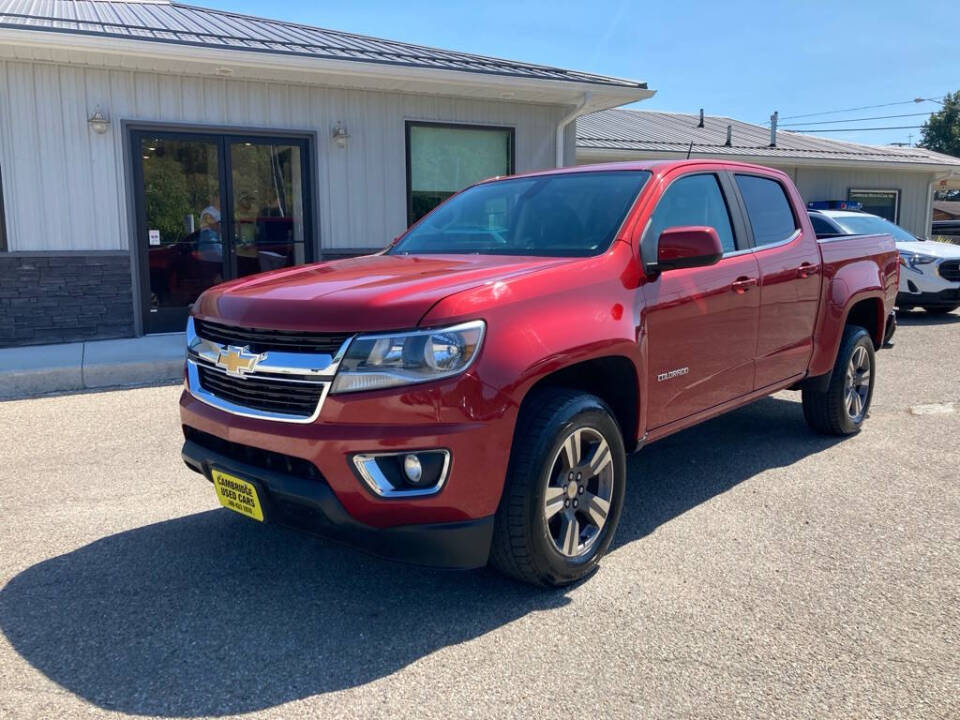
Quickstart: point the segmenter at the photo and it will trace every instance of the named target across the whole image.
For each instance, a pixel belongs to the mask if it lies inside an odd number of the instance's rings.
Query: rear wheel
[[[955,305],[953,306],[925,306],[924,309],[926,312],[932,315],[942,315],[950,313],[960,307],[960,305]]]
[[[875,354],[872,340],[867,330],[860,326],[846,326],[828,386],[822,391],[812,388],[805,388],[802,395],[804,416],[809,426],[818,432],[835,435],[850,435],[859,431],[869,409],[875,380]]]
[[[496,516],[491,561],[498,570],[518,579],[535,584],[560,586],[575,582],[592,572],[608,548],[619,520],[623,500],[626,471],[624,445],[619,427],[608,406],[595,396],[565,389],[543,389],[525,400],[514,441],[504,493]]]

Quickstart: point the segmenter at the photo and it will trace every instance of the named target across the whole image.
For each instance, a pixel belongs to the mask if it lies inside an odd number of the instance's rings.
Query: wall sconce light
[[[332,138],[339,148],[346,148],[348,139],[350,136],[345,126],[339,120],[332,129]]]
[[[88,118],[88,123],[92,130],[98,134],[105,134],[109,128],[110,122],[109,117],[107,116],[101,111],[100,106],[97,106],[95,113]]]

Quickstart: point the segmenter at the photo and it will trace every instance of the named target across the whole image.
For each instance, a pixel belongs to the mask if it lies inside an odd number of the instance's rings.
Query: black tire
[[[543,586],[562,586],[576,582],[591,573],[607,550],[617,527],[623,502],[626,473],[626,459],[621,430],[610,409],[602,400],[590,394],[558,388],[534,390],[524,401],[516,429],[504,491],[496,515],[490,562],[497,570],[522,581]],[[605,492],[610,496],[602,526],[595,528],[586,502],[593,504]],[[575,556],[568,556],[555,543],[554,534],[562,535],[564,540],[573,537],[573,532],[558,529],[558,525],[576,528]],[[577,436],[581,458],[574,468],[568,467],[565,441],[573,435]],[[597,436],[602,438],[609,450],[610,462],[603,462],[600,474],[588,478],[588,459],[599,464],[602,447]],[[566,473],[573,473],[578,467],[583,470],[581,483],[567,481]],[[555,498],[559,498],[564,507],[556,509]],[[551,504],[547,504],[548,484],[551,489]],[[573,495],[568,497],[568,488],[573,485]],[[582,499],[585,504],[577,509],[577,503]]]
[[[845,329],[829,383],[825,391],[819,391],[811,387],[805,387],[802,394],[803,409],[805,420],[811,428],[820,433],[842,436],[858,433],[868,413],[876,378],[876,366],[873,342],[867,330],[859,326],[849,325]],[[847,402],[849,390],[848,368],[855,353],[860,353],[859,348],[863,348],[869,363],[869,378],[864,399],[860,392],[854,403],[858,410],[855,416],[851,414]],[[863,377],[858,373],[854,379]]]
[[[928,314],[935,315],[943,315],[948,314],[960,307],[960,305],[955,305],[953,306],[924,306],[923,308]]]

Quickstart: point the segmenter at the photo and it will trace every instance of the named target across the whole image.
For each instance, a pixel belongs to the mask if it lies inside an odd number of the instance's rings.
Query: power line
[[[924,126],[882,126],[880,127],[846,128],[814,129],[800,128],[782,129],[787,132],[800,133],[821,133],[844,132],[876,131],[885,130],[919,129]]]
[[[882,116],[862,117],[839,120],[823,121],[804,123],[808,125],[813,125],[836,124],[853,122],[868,121],[882,119],[886,119],[910,117],[923,116],[928,116],[931,114],[926,112],[920,112],[922,113],[899,114]]]
[[[936,102],[942,105],[942,101],[932,98],[927,98],[918,97],[909,100],[850,108],[844,109],[840,109],[780,117],[780,121],[784,120],[795,119],[824,115],[835,114],[887,107],[925,102]],[[769,125],[769,119],[764,123]]]

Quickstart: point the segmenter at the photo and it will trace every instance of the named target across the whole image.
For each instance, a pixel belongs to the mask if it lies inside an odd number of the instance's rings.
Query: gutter
[[[0,57],[14,61],[68,63],[98,67],[110,67],[170,74],[172,70],[153,66],[133,67],[124,64],[123,58],[132,57],[144,60],[162,59],[176,63],[179,68],[174,74],[198,74],[247,79],[263,80],[262,71],[285,74],[283,82],[360,89],[357,79],[381,83],[371,88],[380,91],[415,93],[431,92],[454,97],[492,97],[506,101],[548,104],[565,104],[581,93],[588,93],[600,99],[600,110],[642,100],[655,94],[641,83],[612,84],[570,79],[526,77],[477,71],[413,66],[404,64],[339,59],[289,53],[279,53],[253,48],[216,47],[150,39],[121,38],[83,33],[13,28],[0,24]],[[86,57],[78,62],[68,58],[38,58],[25,51],[29,48],[52,49],[86,53]],[[285,75],[291,72],[303,72],[305,77],[295,78]],[[516,94],[505,98],[505,90]],[[526,92],[535,96],[524,100]]]
[[[555,167],[560,168],[564,167],[564,134],[566,127],[584,113],[584,109],[591,99],[591,92],[587,91],[573,111],[559,121],[556,131],[556,150]]]

